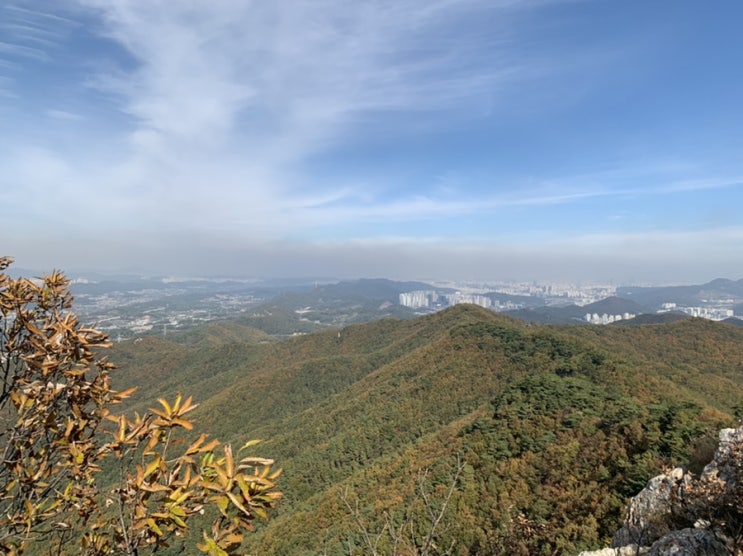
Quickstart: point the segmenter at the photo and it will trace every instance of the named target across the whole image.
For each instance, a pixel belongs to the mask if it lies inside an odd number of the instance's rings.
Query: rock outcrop
[[[652,478],[641,492],[632,499],[627,511],[623,526],[615,535],[611,547],[621,547],[631,545],[645,546],[650,541],[658,539],[671,531],[669,524],[672,518],[673,498],[680,488],[687,486],[691,480],[691,476],[680,468],[676,468],[668,473]]]
[[[671,532],[655,542],[646,554],[648,556],[729,556],[729,552],[726,544],[719,540],[712,531],[705,529],[686,528],[681,530]]]
[[[630,503],[623,525],[614,537],[611,548],[582,553],[578,556],[726,556],[743,553],[743,426],[736,429],[725,429],[720,432],[719,444],[712,461],[706,466],[699,477],[679,468],[651,479],[646,486]]]
[[[578,556],[634,556],[647,554],[648,549],[639,547],[635,545],[631,545],[618,548],[606,548],[594,551],[583,552]]]

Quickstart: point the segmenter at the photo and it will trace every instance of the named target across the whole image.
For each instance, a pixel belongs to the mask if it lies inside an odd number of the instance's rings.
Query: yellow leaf
[[[158,526],[154,519],[148,517],[147,522],[147,523],[151,531],[153,531],[157,536],[161,537],[163,536],[163,532],[162,531]]]
[[[181,517],[186,517],[187,513],[186,512],[182,507],[177,505],[174,505],[169,508],[170,515]]]
[[[250,502],[251,496],[250,490],[249,486],[242,475],[237,475],[236,479],[239,487],[242,493],[244,499],[248,502]]]
[[[185,415],[187,413],[192,411],[197,408],[199,404],[193,404],[192,401],[192,397],[189,397],[183,404],[183,405],[178,413],[179,416]]]
[[[180,504],[181,504],[186,500],[192,496],[192,491],[184,491],[186,492],[174,494],[175,502],[175,503]]]
[[[226,470],[229,477],[232,478],[235,473],[235,469],[231,446],[228,444],[224,446],[225,457],[226,463]]]
[[[149,439],[145,448],[145,454],[150,454],[154,453],[153,450],[155,447],[159,442],[159,437],[155,434],[153,434]]]
[[[179,425],[188,430],[192,430],[193,428],[193,423],[190,421],[184,419],[176,418],[171,422],[175,425]]]
[[[123,391],[117,392],[115,393],[114,398],[114,399],[118,401],[126,399],[130,397],[137,389],[136,387],[132,387]]]
[[[214,465],[212,468],[215,473],[220,480],[222,488],[226,490],[230,490],[232,483],[232,479],[225,472],[220,466]]]
[[[164,485],[156,484],[152,484],[150,485],[142,483],[139,487],[142,490],[148,492],[159,492],[170,491],[170,488]]]
[[[208,556],[229,556],[227,552],[220,548],[214,540],[210,538],[204,532],[203,536],[204,536],[205,543],[198,543],[197,548],[204,553],[210,554]]]
[[[243,539],[243,535],[239,533],[232,533],[225,536],[220,540],[223,545],[229,545],[240,544]]]
[[[258,439],[253,439],[248,441],[241,447],[239,451],[241,451],[248,448],[258,444],[262,441]]]
[[[207,437],[206,433],[202,433],[186,450],[186,455],[194,454],[199,452],[199,447],[203,444]]]
[[[171,416],[173,412],[170,405],[169,404],[164,398],[158,398],[158,402],[162,405],[165,411],[165,415],[163,415],[163,413],[158,411],[154,409],[151,409],[152,412],[161,416],[165,417],[169,417]]]
[[[200,448],[199,451],[200,453],[213,451],[220,443],[218,439],[214,439],[206,445]]]
[[[170,414],[165,411],[156,409],[154,408],[150,408],[149,411],[154,414],[160,417],[162,419],[155,420],[154,424],[161,426],[167,425],[171,417]]]
[[[186,466],[185,471],[183,478],[179,480],[172,483],[174,486],[183,485],[187,487],[191,486],[191,475],[192,473],[191,466]],[[192,460],[191,463],[195,463]]]
[[[175,515],[170,515],[170,519],[180,527],[185,529],[187,526],[186,522],[179,516]]]
[[[225,517],[230,517],[226,511],[229,505],[229,499],[225,496],[221,496],[215,499],[218,508]]]
[[[227,492],[226,495],[235,506],[242,512],[246,515],[251,515],[250,511],[246,508],[234,494],[230,492]]]
[[[159,469],[160,465],[160,458],[156,456],[156,459],[153,459],[147,466],[144,472],[144,476],[145,480],[148,477],[158,469]]]
[[[275,464],[274,460],[268,458],[254,457],[247,457],[240,460],[241,467],[255,466],[259,465],[264,466],[269,466]]]

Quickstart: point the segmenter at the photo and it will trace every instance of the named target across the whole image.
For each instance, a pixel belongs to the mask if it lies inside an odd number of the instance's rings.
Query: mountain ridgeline
[[[408,320],[385,319],[268,343],[245,323],[195,330],[180,343],[152,337],[116,345],[111,358],[123,369],[114,374],[120,385],[140,387],[128,408],[142,411],[152,399],[182,390],[202,403],[196,413],[202,428],[222,440],[236,443],[262,437],[261,453],[273,457],[284,470],[280,485],[286,496],[277,513],[247,540],[250,554],[311,555],[371,554],[370,542],[379,554],[420,554],[428,536],[427,553],[476,554],[573,554],[607,544],[620,524],[627,499],[641,490],[647,480],[668,466],[687,465],[692,469],[709,459],[710,440],[719,428],[734,423],[743,397],[743,329],[698,319],[635,327],[559,326],[529,324],[470,305],[459,305],[435,314]],[[432,528],[432,514],[442,516]]]

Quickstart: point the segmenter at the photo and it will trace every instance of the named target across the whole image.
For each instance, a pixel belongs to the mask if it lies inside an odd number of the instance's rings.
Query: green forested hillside
[[[233,321],[218,321],[195,328],[171,334],[170,339],[179,343],[192,346],[205,347],[219,346],[234,343],[262,343],[275,341],[275,337],[265,331]]]
[[[530,325],[472,306],[457,307],[414,320],[384,320],[263,344],[230,342],[231,335],[221,330],[219,342],[183,345],[156,338],[118,345],[112,357],[122,369],[117,372],[120,384],[141,386],[132,403],[135,408],[176,389],[192,394],[203,404],[197,411],[201,426],[223,440],[266,439],[260,452],[277,459],[285,471],[280,484],[287,495],[277,514],[248,540],[253,554],[370,554],[368,539],[378,539],[378,554],[398,553],[416,554],[430,529],[429,510],[439,511],[451,483],[457,486],[436,529],[429,553],[478,554],[569,554],[606,543],[619,523],[626,499],[641,489],[646,480],[667,465],[698,464],[708,455],[709,437],[722,425],[731,423],[743,397],[743,329],[692,319],[671,324],[634,327],[558,327]]]

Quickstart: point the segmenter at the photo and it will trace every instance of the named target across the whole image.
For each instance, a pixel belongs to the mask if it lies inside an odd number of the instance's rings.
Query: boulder
[[[622,528],[615,535],[610,547],[618,548],[634,544],[648,546],[670,531],[668,523],[671,515],[674,492],[678,492],[680,487],[688,485],[692,477],[681,468],[676,468],[669,472],[650,479],[644,489],[633,498],[628,509]]]
[[[730,553],[725,544],[718,540],[712,532],[706,529],[700,529],[688,528],[669,533],[653,544],[646,556],[729,556]]]

